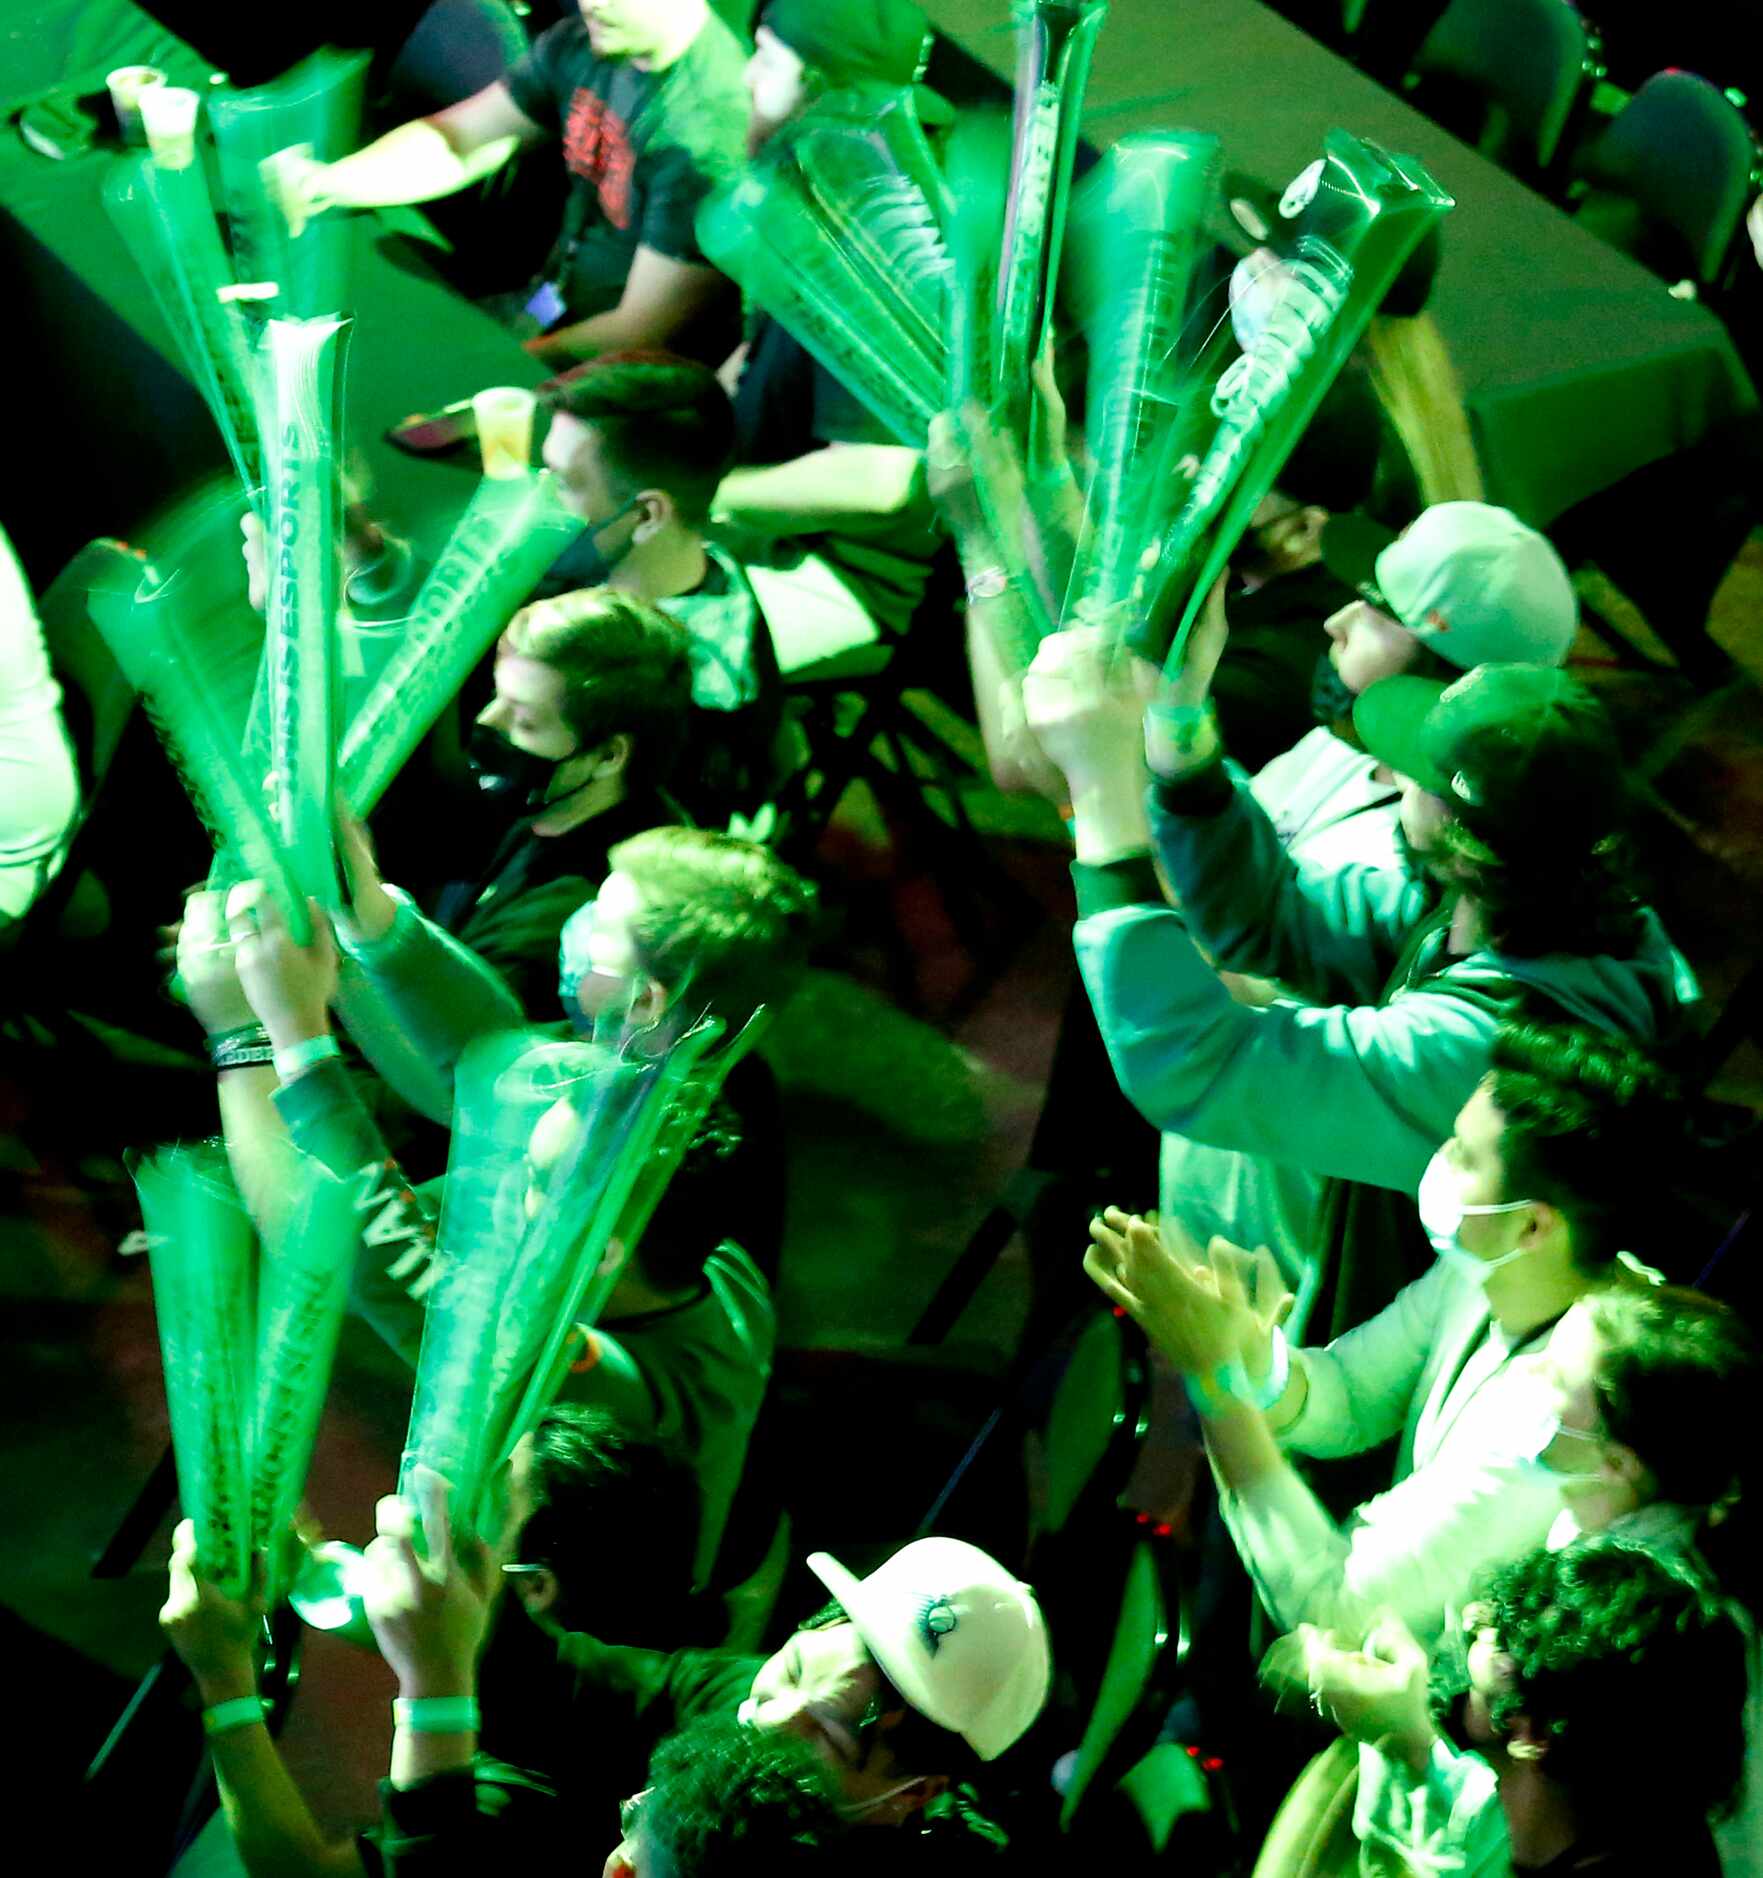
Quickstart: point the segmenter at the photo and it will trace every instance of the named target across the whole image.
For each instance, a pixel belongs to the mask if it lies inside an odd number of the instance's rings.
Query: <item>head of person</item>
[[[1471,1741],[1529,1766],[1572,1800],[1586,1836],[1607,1832],[1615,1819],[1658,1818],[1660,1809],[1688,1823],[1729,1807],[1744,1766],[1748,1643],[1726,1604],[1692,1574],[1652,1553],[1607,1537],[1591,1537],[1558,1550],[1540,1550],[1494,1571],[1468,1613],[1470,1692],[1464,1715]]]
[[[913,1541],[861,1580],[823,1553],[810,1555],[808,1564],[837,1601],[804,1624],[757,1672],[739,1718],[756,1729],[789,1733],[806,1742],[833,1773],[847,1819],[870,1825],[901,1825],[960,1780],[995,1760],[1023,1736],[1043,1710],[1051,1684],[1051,1661],[1045,1625],[1032,1591],[977,1547],[947,1538]]]
[[[1395,773],[1401,786],[1401,827],[1410,851],[1447,889],[1475,900],[1481,943],[1514,955],[1626,953],[1633,943],[1639,913],[1626,873],[1626,836],[1631,807],[1626,765],[1610,721],[1599,701],[1565,673],[1542,664],[1484,665],[1446,684],[1407,675],[1381,679],[1358,699],[1353,719],[1363,746]]]
[[[715,832],[668,826],[645,831],[618,844],[608,854],[613,867],[598,895],[567,920],[560,939],[560,995],[570,1020],[587,1024],[608,1010],[640,1024],[686,1027],[707,1011],[738,1033],[762,1003],[776,1007],[794,991],[806,959],[818,900],[813,887],[766,848],[754,842]]]
[[[470,751],[482,786],[532,809],[557,802],[598,785],[607,806],[665,782],[684,747],[691,704],[691,671],[687,640],[677,623],[644,602],[608,588],[592,588],[536,603],[517,613],[498,643],[494,674],[495,696],[478,717]]]
[[[750,106],[748,145],[752,153],[824,91],[865,83],[896,89],[914,86],[924,69],[931,41],[928,21],[913,0],[767,0],[754,27],[754,51],[744,71]]]
[[[758,1873],[796,1874],[828,1869],[847,1826],[838,1806],[837,1787],[820,1758],[792,1735],[758,1732],[721,1717],[702,1717],[659,1744],[651,1761],[648,1786],[621,1807],[621,1844],[605,1863],[603,1878],[751,1878]]]
[[[684,50],[703,23],[706,11],[705,0],[577,0],[592,52],[600,59],[628,59],[640,65]]]
[[[714,373],[704,366],[662,353],[607,354],[571,374],[556,394],[542,455],[557,480],[563,504],[586,524],[608,569],[613,569],[634,549],[674,533],[698,534],[707,521],[715,494],[734,457],[733,407]]]
[[[628,1437],[606,1410],[582,1403],[557,1402],[515,1448],[510,1471],[511,1514],[517,1534],[508,1572],[514,1594],[530,1615],[544,1616],[565,1629],[590,1628],[609,1611],[618,1612],[620,1640],[641,1647],[667,1647],[689,1602],[696,1537],[694,1484],[677,1459],[660,1446]]]
[[[1623,1284],[1595,1291],[1570,1311],[1551,1340],[1549,1355],[1562,1385],[1559,1430],[1546,1458],[1564,1474],[1565,1532],[1599,1532],[1650,1505],[1683,1509],[1690,1531],[1719,1550],[1724,1528],[1742,1501],[1741,1485],[1763,1401],[1763,1369],[1754,1337],[1731,1308],[1692,1289]]]
[[[1522,662],[1557,668],[1565,662],[1577,630],[1577,604],[1566,567],[1549,541],[1506,510],[1478,502],[1445,502],[1428,508],[1398,537],[1357,515],[1332,522],[1322,542],[1322,559],[1356,597],[1326,620],[1329,663],[1341,695],[1330,704],[1332,724],[1353,739],[1350,702],[1380,680],[1399,674],[1447,681],[1478,666]]]
[[[1619,1252],[1627,1250],[1637,1185],[1659,1176],[1670,1148],[1675,1112],[1675,1084],[1643,1051],[1626,1039],[1579,1027],[1508,1023],[1494,1037],[1491,1070],[1461,1109],[1451,1138],[1430,1161],[1418,1189],[1421,1220],[1439,1256],[1477,1277],[1495,1305],[1541,1283],[1554,1288],[1570,1273],[1591,1281],[1610,1277]]]

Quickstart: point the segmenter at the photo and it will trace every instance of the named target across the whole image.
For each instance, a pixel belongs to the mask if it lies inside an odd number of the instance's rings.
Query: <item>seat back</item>
[[[1649,78],[1590,148],[1578,169],[1594,190],[1628,199],[1646,221],[1671,232],[1682,245],[1685,262],[1698,284],[1709,287],[1720,280],[1750,197],[1758,154],[1754,137],[1739,110],[1716,85],[1687,71],[1667,70]]]
[[[419,20],[393,62],[387,78],[387,92],[402,106],[425,113],[462,101],[491,84],[527,51],[526,27],[507,0],[435,0]]]
[[[1474,140],[1483,153],[1514,169],[1539,175],[1550,167],[1560,149],[1567,124],[1595,66],[1587,23],[1567,0],[1452,0],[1417,52],[1411,72],[1424,94],[1429,81],[1441,81],[1480,112],[1479,127],[1455,122],[1450,127]]]
[[[1099,1307],[1078,1330],[1041,1427],[1031,1445],[1030,1470],[1035,1542],[1062,1535],[1077,1508],[1100,1483],[1112,1455],[1120,1459],[1115,1487],[1124,1486],[1131,1463],[1126,1454],[1142,1432],[1142,1416],[1135,1379],[1136,1366],[1125,1323],[1107,1310]]]
[[[1159,1742],[1128,1769],[1115,1787],[1136,1817],[1152,1854],[1162,1854],[1169,1847],[1179,1821],[1187,1816],[1212,1812],[1212,1794],[1192,1752],[1176,1742]]]
[[[1153,1689],[1156,1669],[1170,1633],[1157,1556],[1149,1540],[1136,1543],[1128,1560],[1116,1624],[1095,1701],[1081,1739],[1061,1811],[1061,1830],[1070,1831],[1101,1771],[1115,1755],[1132,1723],[1145,1709]]]

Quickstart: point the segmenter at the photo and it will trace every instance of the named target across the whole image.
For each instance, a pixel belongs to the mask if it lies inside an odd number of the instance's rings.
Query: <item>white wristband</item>
[[[1234,1399],[1259,1412],[1267,1412],[1280,1400],[1290,1380],[1291,1362],[1289,1346],[1282,1329],[1275,1327],[1271,1335],[1269,1373],[1259,1389],[1251,1382],[1240,1357],[1233,1359],[1215,1379]]]

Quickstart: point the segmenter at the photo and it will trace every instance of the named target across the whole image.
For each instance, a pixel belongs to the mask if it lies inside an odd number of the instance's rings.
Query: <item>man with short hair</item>
[[[1281,1327],[1293,1300],[1269,1254],[1248,1255],[1214,1238],[1206,1257],[1170,1222],[1163,1231],[1113,1211],[1095,1225],[1087,1267],[1108,1297],[1130,1312],[1187,1379],[1219,1481],[1221,1506],[1239,1553],[1275,1622],[1363,1635],[1377,1611],[1393,1611],[1423,1641],[1437,1634],[1444,1611],[1463,1602],[1480,1567],[1519,1556],[1546,1538],[1563,1507],[1564,1476],[1584,1468],[1583,1443],[1555,1437],[1562,1413],[1593,1384],[1595,1354],[1574,1324],[1580,1300],[1645,1282],[1620,1264],[1621,1196],[1669,1122],[1670,1086],[1634,1046],[1585,1031],[1522,1026],[1495,1035],[1491,1067],[1418,1182],[1418,1213],[1437,1263],[1376,1316],[1322,1348],[1288,1352]],[[1285,1454],[1338,1458],[1368,1451],[1400,1434],[1395,1484],[1336,1525]]]
[[[652,356],[598,360],[570,377],[558,391],[543,452],[566,505],[587,527],[545,577],[540,592],[599,584],[655,606],[684,628],[691,659],[694,711],[687,747],[675,770],[674,792],[707,825],[726,826],[733,811],[751,815],[767,800],[779,769],[776,748],[782,716],[781,681],[768,618],[745,567],[704,534],[711,501],[731,459],[733,418],[726,394],[708,369],[683,360]]]
[[[424,201],[454,193],[495,172],[520,146],[559,136],[570,185],[563,227],[541,272],[520,299],[520,325],[535,335],[527,349],[558,368],[609,349],[662,345],[715,362],[726,354],[733,334],[734,297],[728,282],[705,262],[692,234],[695,211],[710,187],[740,164],[744,121],[739,40],[700,0],[581,0],[499,79],[461,102],[397,128],[350,156],[329,164],[284,159],[280,181],[294,219],[337,206],[358,208]]]
[[[556,947],[565,921],[606,879],[609,849],[643,829],[678,820],[669,789],[688,741],[692,711],[688,652],[673,621],[642,601],[609,589],[594,589],[535,603],[517,613],[497,643],[493,698],[478,717],[468,751],[481,788],[516,817],[481,870],[444,886],[432,901],[435,918],[501,974],[528,1015],[541,1020],[554,1009]]]

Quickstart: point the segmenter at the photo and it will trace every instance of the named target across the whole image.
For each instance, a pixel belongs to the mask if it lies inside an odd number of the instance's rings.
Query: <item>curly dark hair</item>
[[[672,1878],[749,1878],[758,1873],[795,1873],[821,1868],[846,1828],[831,1774],[811,1748],[795,1736],[780,1731],[752,1729],[725,1717],[704,1717],[661,1742],[654,1752],[637,1830],[656,1869]]]
[[[535,1431],[530,1488],[533,1505],[518,1537],[517,1558],[520,1563],[547,1566],[557,1578],[560,1603],[553,1614],[567,1629],[617,1609],[622,1642],[660,1648],[673,1642],[689,1605],[697,1532],[698,1495],[688,1470],[671,1450],[627,1436],[607,1411],[589,1404],[558,1402],[546,1411]],[[642,1544],[633,1549],[606,1543],[608,1532],[641,1533]]]
[[[1547,1202],[1570,1223],[1574,1262],[1589,1273],[1606,1266],[1619,1250],[1645,1251],[1648,1229],[1635,1199],[1637,1167],[1658,1181],[1683,1130],[1676,1080],[1631,1040],[1580,1026],[1510,1022],[1497,1030],[1492,1047],[1491,1097],[1505,1124],[1499,1145],[1508,1196]]]
[[[1746,1637],[1727,1605],[1689,1570],[1608,1537],[1593,1537],[1556,1552],[1540,1550],[1494,1571],[1483,1592],[1500,1648],[1513,1664],[1514,1680],[1490,1705],[1494,1727],[1504,1734],[1519,1715],[1549,1747],[1543,1770],[1584,1804],[1608,1798],[1630,1808],[1637,1791],[1692,1818],[1731,1808],[1743,1771],[1749,1652]]]

